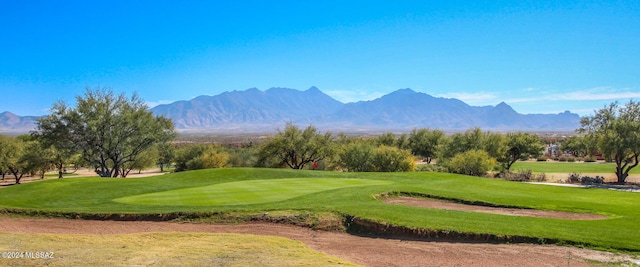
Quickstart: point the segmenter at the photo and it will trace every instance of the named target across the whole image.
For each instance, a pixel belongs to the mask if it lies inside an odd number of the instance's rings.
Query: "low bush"
[[[229,156],[226,152],[221,151],[222,149],[216,146],[212,145],[196,144],[198,145],[191,145],[179,148],[176,153],[175,162],[175,171],[177,172],[191,170],[214,168],[221,168],[227,166],[228,162]]]
[[[584,158],[584,162],[595,162],[597,161],[595,157],[593,156],[588,156]]]
[[[604,179],[602,177],[598,176],[592,177],[588,176],[584,176],[580,178],[580,183],[583,184],[589,185],[598,184],[602,184],[604,183]]]
[[[462,153],[457,154],[447,163],[447,167],[449,172],[468,175],[475,176],[482,176],[486,174],[492,167],[496,165],[496,160],[490,157],[486,151],[482,150],[470,150]]]
[[[358,172],[403,172],[414,171],[416,167],[415,159],[409,150],[402,149],[395,147],[383,145],[376,147],[374,145],[365,143],[355,143],[347,146],[343,151],[339,153],[337,161],[334,162],[337,168],[349,171]]]
[[[557,158],[558,161],[563,162],[575,162],[576,160],[577,159],[573,156],[569,155],[562,155]]]
[[[568,183],[579,183],[580,181],[580,173],[574,172],[572,173],[571,173],[566,181]]]
[[[604,182],[604,178],[600,176],[591,177],[589,176],[581,176],[580,173],[575,173],[575,172],[570,174],[567,180],[567,183],[578,183],[588,185],[599,184],[603,184]]]
[[[517,172],[505,171],[498,174],[497,177],[498,178],[511,181],[528,182],[541,182],[546,181],[546,174],[542,173],[538,174],[533,174],[531,170],[525,170]]]
[[[373,153],[371,158],[371,162],[374,168],[373,171],[380,172],[401,172],[414,171],[416,166],[415,161],[410,151],[401,149],[394,147],[383,145],[373,149]]]

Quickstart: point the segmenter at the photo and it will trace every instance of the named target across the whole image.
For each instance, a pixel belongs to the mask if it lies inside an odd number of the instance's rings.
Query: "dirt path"
[[[104,221],[11,217],[0,214],[0,232],[33,234],[40,233],[67,234],[93,234],[100,235],[148,232],[188,232],[233,233],[280,236],[300,241],[313,249],[367,266],[590,266],[586,260],[613,262],[631,260],[630,257],[570,247],[530,245],[526,244],[501,244],[430,242],[361,237],[338,232],[316,231],[295,226],[263,223],[247,223],[231,225],[225,224],[204,224],[132,221]]]

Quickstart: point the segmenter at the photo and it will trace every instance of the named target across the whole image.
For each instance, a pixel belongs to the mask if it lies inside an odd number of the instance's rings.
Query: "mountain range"
[[[579,125],[580,116],[568,111],[557,114],[519,114],[504,102],[494,106],[471,106],[457,99],[439,98],[409,89],[401,89],[374,100],[349,103],[342,103],[325,94],[314,86],[305,91],[283,88],[273,88],[263,91],[254,88],[243,91],[226,92],[215,96],[200,96],[188,101],[180,101],[169,104],[157,106],[151,109],[157,115],[162,115],[172,119],[178,129],[191,130],[207,130],[219,132],[238,131],[274,131],[288,122],[303,126],[311,125],[324,130],[365,132],[369,131],[404,130],[427,127],[437,129],[456,131],[477,127],[488,130],[509,131],[574,131]]]
[[[7,133],[26,133],[34,129],[37,116],[20,116],[10,112],[7,111],[0,113],[0,133],[4,132]]]
[[[478,127],[484,130],[507,131],[573,131],[579,127],[580,116],[568,111],[557,114],[519,114],[504,102],[494,106],[471,106],[457,99],[436,97],[409,89],[401,89],[373,100],[348,103],[342,103],[325,94],[315,87],[303,91],[285,88],[273,88],[263,91],[253,88],[242,91],[225,92],[214,96],[199,96],[191,100],[156,106],[150,110],[157,115],[162,115],[172,119],[177,128],[181,131],[224,132],[272,132],[283,127],[288,122],[303,126],[312,125],[322,130],[357,132],[401,131],[416,128],[429,128],[450,131],[458,131]],[[0,113],[0,130],[21,130],[28,131],[33,129],[36,117],[21,117],[9,112]]]

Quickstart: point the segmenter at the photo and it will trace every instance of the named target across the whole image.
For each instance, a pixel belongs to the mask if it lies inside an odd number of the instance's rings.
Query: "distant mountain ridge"
[[[319,128],[331,130],[359,131],[392,129],[397,130],[407,130],[426,127],[447,130],[464,130],[475,127],[490,130],[513,131],[574,131],[579,125],[580,117],[568,111],[558,114],[519,114],[504,102],[494,106],[485,106],[481,107],[471,106],[457,99],[438,98],[408,89],[401,89],[374,100],[343,104],[325,94],[314,86],[305,91],[283,88],[273,88],[263,91],[253,88],[243,91],[226,92],[215,96],[200,96],[188,101],[179,101],[150,109],[157,115],[161,115],[171,118],[179,129],[225,131],[237,130],[242,131],[273,131],[288,122],[304,125],[311,124]]]
[[[231,91],[212,96],[199,96],[193,99],[157,106],[151,109],[154,114],[164,116],[173,120],[178,130],[185,131],[220,132],[230,133],[237,132],[272,132],[283,127],[285,123],[290,122],[303,126],[313,125],[322,130],[363,132],[404,131],[416,128],[430,128],[448,131],[458,131],[476,127],[486,130],[509,131],[573,131],[579,127],[580,116],[568,111],[557,114],[519,114],[507,104],[503,102],[495,106],[471,106],[457,99],[436,97],[409,89],[401,89],[373,100],[350,103],[343,103],[332,98],[314,86],[304,91],[285,88],[273,88],[263,91],[253,88],[242,91]],[[35,122],[38,117],[30,116],[21,117],[9,112],[0,113],[0,132],[27,132],[35,128]]]
[[[10,112],[6,111],[1,113],[0,114],[0,132],[13,133],[25,133],[35,129],[36,121],[39,117],[35,116],[19,116]]]
[[[253,88],[243,91],[225,92],[215,96],[200,96],[188,101],[180,101],[164,105],[160,105],[151,109],[154,114],[161,115],[171,118],[178,129],[221,127],[228,129],[239,128],[253,128],[272,127],[276,123],[284,123],[290,121],[298,121],[324,114],[330,114],[339,110],[344,104],[323,93],[314,86],[305,91],[282,88],[273,88],[263,91]]]

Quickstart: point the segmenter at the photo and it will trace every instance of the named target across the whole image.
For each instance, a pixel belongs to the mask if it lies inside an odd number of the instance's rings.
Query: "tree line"
[[[152,166],[159,166],[163,172],[169,166],[177,171],[234,166],[251,167],[277,167],[297,169],[317,169],[356,172],[388,172],[422,170],[446,171],[461,174],[481,176],[492,170],[498,173],[508,173],[516,161],[539,157],[545,149],[541,138],[532,133],[516,132],[503,134],[484,131],[478,128],[448,135],[437,129],[422,128],[401,134],[385,133],[375,137],[353,136],[342,133],[320,132],[312,125],[302,129],[290,123],[265,140],[227,146],[210,143],[174,142],[177,136],[171,119],[153,115],[137,94],[129,98],[103,89],[87,89],[83,96],[76,96],[77,104],[73,109],[61,101],[54,104],[49,115],[38,120],[36,130],[30,134],[16,137],[0,136],[0,172],[2,179],[11,174],[18,184],[25,174],[43,176],[45,172],[55,169],[61,179],[66,168],[90,167],[101,177],[125,177],[133,170],[140,170]],[[631,101],[622,107],[615,103],[598,111],[595,115],[583,118],[577,136],[566,139],[560,148],[576,154],[592,156],[598,152],[615,163],[619,182],[624,182],[630,169],[638,165],[638,156],[640,149],[640,112],[638,103]]]
[[[360,172],[376,171],[380,172],[413,171],[416,167],[416,161],[422,161],[427,164],[432,164],[437,158],[437,165],[442,170],[473,175],[480,175],[495,167],[507,172],[515,161],[536,157],[542,153],[544,147],[537,135],[521,132],[504,134],[484,132],[478,128],[471,129],[465,132],[446,135],[443,131],[428,128],[414,129],[410,133],[397,135],[388,132],[376,137],[350,136],[345,134],[319,133],[313,125],[303,129],[289,123],[258,150],[258,165],[272,167],[286,166],[295,169],[301,169],[313,162],[322,162],[325,169]],[[468,166],[477,166],[472,169]]]

